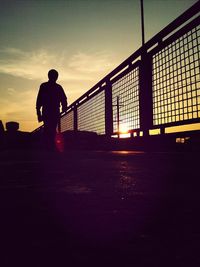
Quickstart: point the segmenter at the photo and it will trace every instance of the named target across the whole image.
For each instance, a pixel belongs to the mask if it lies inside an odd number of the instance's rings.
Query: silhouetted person
[[[43,121],[44,123],[44,140],[46,144],[48,149],[54,149],[55,143],[56,128],[59,120],[60,114],[60,105],[62,105],[62,112],[66,111],[67,107],[67,98],[63,89],[61,85],[57,84],[56,81],[58,77],[58,72],[53,69],[48,72],[48,75],[49,81],[41,84],[40,87],[38,94],[36,103],[36,107],[38,119],[39,122]]]

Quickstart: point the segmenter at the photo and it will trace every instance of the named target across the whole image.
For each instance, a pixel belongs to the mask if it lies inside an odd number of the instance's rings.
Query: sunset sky
[[[39,126],[35,112],[35,101],[40,83],[47,80],[47,71],[52,68],[57,69],[60,75],[58,81],[63,87],[68,97],[68,103],[70,104],[90,88],[137,49],[141,46],[140,15],[140,0],[35,0],[0,0],[0,34],[1,38],[0,45],[0,119],[4,123],[8,121],[19,121],[21,131],[31,131]],[[168,24],[197,1],[193,0],[144,0],[145,24],[145,37],[146,41]]]

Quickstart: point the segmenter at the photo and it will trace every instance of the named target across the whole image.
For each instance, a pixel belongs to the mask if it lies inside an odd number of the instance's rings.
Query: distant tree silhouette
[[[36,107],[38,119],[39,122],[43,121],[44,123],[44,140],[47,148],[50,149],[54,149],[55,145],[55,141],[56,129],[59,119],[60,115],[60,105],[62,105],[62,112],[66,111],[67,107],[67,98],[63,89],[61,85],[57,84],[56,82],[58,78],[58,73],[56,70],[52,69],[48,72],[48,78],[49,78],[48,82],[42,83],[40,86],[36,102]]]

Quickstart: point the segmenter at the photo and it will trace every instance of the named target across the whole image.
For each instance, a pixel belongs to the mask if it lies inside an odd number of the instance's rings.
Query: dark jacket
[[[36,103],[37,114],[41,116],[41,107],[42,109],[42,115],[43,119],[47,118],[58,117],[60,113],[60,103],[62,106],[62,112],[66,110],[67,108],[67,98],[63,89],[62,86],[54,82],[48,81],[49,82],[42,83],[39,90]]]

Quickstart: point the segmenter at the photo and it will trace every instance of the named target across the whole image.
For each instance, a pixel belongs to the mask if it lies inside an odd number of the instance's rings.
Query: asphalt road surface
[[[25,266],[29,267],[60,266],[106,266],[132,266],[184,266],[193,267],[200,266],[200,255],[199,251],[200,237],[200,192],[199,155],[192,153],[178,153],[172,152],[164,153],[148,153],[133,151],[113,151],[108,152],[98,151],[71,151],[60,154],[41,151],[10,151],[0,152],[0,252],[0,266]]]

